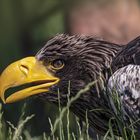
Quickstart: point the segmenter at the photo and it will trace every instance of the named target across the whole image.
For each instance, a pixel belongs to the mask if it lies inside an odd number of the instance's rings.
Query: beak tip
[[[1,101],[5,104],[6,104],[6,101],[4,100]]]
[[[6,104],[6,102],[4,98],[4,97],[1,96],[1,99],[4,104]]]
[[[6,102],[2,100],[2,102],[0,103],[6,104]]]

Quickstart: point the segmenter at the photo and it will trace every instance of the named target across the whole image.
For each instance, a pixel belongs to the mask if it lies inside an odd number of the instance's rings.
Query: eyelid
[[[63,60],[57,59],[59,60],[54,60],[50,65],[51,69],[55,70],[59,70],[63,68],[64,66],[65,65]],[[52,65],[54,64],[51,64],[55,61],[61,61],[62,62],[62,66],[57,68]]]

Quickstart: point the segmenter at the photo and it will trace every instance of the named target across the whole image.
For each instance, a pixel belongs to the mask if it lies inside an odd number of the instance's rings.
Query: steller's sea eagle
[[[1,75],[0,80],[0,96],[4,103],[11,103],[28,97],[34,95],[58,105],[58,88],[60,95],[60,102],[62,106],[66,105],[68,101],[67,97],[69,84],[70,82],[70,98],[74,96],[82,89],[91,82],[96,81],[96,84],[94,84],[83,94],[70,106],[70,110],[78,116],[81,120],[85,121],[87,113],[88,120],[90,127],[94,128],[99,134],[104,134],[108,131],[109,127],[108,123],[113,116],[115,111],[114,106],[110,97],[108,98],[110,92],[116,87],[114,83],[118,82],[116,90],[119,94],[124,106],[124,110],[129,114],[133,113],[133,111],[137,111],[134,114],[138,113],[137,107],[139,107],[139,88],[133,90],[135,91],[126,88],[137,88],[136,84],[139,84],[139,77],[136,76],[137,72],[139,75],[139,52],[140,48],[139,39],[134,40],[126,45],[120,45],[108,42],[100,39],[96,39],[90,36],[80,36],[76,35],[72,36],[61,34],[56,36],[47,42],[45,46],[34,56],[25,58],[13,63],[6,68]],[[5,97],[6,90],[12,87],[22,86],[24,84],[26,88],[16,92],[6,98]],[[125,75],[134,80],[128,82],[126,77],[124,80]],[[108,88],[105,88],[109,86],[109,92],[105,92]],[[116,127],[113,126],[114,132]],[[93,111],[97,109],[99,111]],[[125,114],[124,116],[124,122],[125,120]],[[136,78],[131,78],[134,76]],[[130,85],[135,85],[134,87]]]
[[[138,37],[132,41],[125,46],[116,56],[114,59],[113,58],[111,69],[112,67],[112,76],[109,78],[108,85],[109,90],[113,91],[113,90],[118,93],[121,102],[121,106],[123,111],[124,117],[124,121],[133,121],[134,122],[139,121],[140,117],[140,37]],[[138,129],[140,134],[140,123],[138,122],[135,127]]]

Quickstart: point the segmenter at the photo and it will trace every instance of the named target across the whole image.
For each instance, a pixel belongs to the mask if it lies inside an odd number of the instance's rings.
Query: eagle
[[[4,103],[10,103],[21,100],[34,95],[46,101],[48,101],[58,105],[59,101],[62,106],[66,106],[68,102],[68,94],[70,94],[69,98],[76,96],[79,91],[84,88],[90,83],[94,82],[96,83],[91,85],[89,90],[85,91],[85,93],[81,94],[79,98],[72,103],[69,109],[83,121],[85,121],[87,116],[90,127],[92,128],[100,134],[103,135],[108,131],[109,127],[108,123],[115,113],[116,109],[112,98],[111,97],[115,88],[117,93],[122,104],[121,108],[124,113],[123,118],[130,126],[130,122],[128,121],[127,114],[129,114],[133,119],[134,117],[139,118],[140,97],[139,90],[140,86],[139,81],[140,81],[139,76],[140,73],[139,66],[140,37],[137,38],[125,45],[121,45],[109,42],[101,39],[95,38],[93,36],[75,35],[70,36],[65,34],[59,34],[54,37],[48,41],[42,49],[34,56],[27,57],[17,61],[9,65],[2,73],[0,79],[0,97]],[[22,89],[13,93],[7,97],[6,94],[7,89],[14,87],[22,87]],[[68,87],[69,87],[70,93],[68,93]],[[58,98],[58,91],[60,96],[58,100]],[[116,127],[113,126],[114,132]]]
[[[128,122],[129,121],[138,122],[135,126],[139,133],[140,133],[140,125],[139,121],[140,115],[140,37],[137,37],[137,38],[128,43],[116,56],[113,60],[111,65],[112,71],[113,74],[111,76],[108,81],[108,86],[109,90],[113,91],[114,90],[118,93],[121,103],[121,107],[123,111],[124,116],[124,121]],[[130,122],[129,123],[130,126]]]

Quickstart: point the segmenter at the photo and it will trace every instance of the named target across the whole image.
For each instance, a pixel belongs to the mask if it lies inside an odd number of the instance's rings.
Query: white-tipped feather
[[[135,112],[138,115],[140,115],[139,113],[140,107],[140,66],[138,65],[131,65],[131,64],[119,69],[109,78],[108,85],[109,90],[116,90],[120,95],[121,99],[123,103],[127,104],[128,108],[127,109],[130,107],[132,109],[136,109]]]

